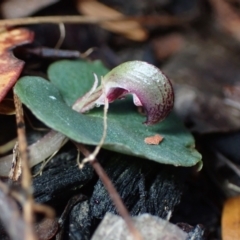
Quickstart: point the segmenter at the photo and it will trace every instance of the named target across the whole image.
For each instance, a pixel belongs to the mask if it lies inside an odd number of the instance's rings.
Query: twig
[[[114,203],[119,213],[123,218],[124,219],[129,230],[135,240],[142,240],[142,238],[139,232],[135,227],[129,213],[124,205],[122,200],[111,181],[104,170],[96,159],[93,160],[95,161],[90,161],[90,163],[96,172],[103,183],[110,196],[110,197]],[[83,154],[86,157],[90,156],[91,154],[86,148],[85,146],[79,143],[74,143],[77,147]]]
[[[23,205],[23,216],[26,223],[25,234],[25,238],[23,239],[30,240],[36,240],[37,238],[34,232],[33,226],[34,216],[33,211],[33,207],[34,203],[31,190],[31,183],[32,181],[29,163],[29,157],[27,148],[27,144],[25,130],[25,125],[23,116],[23,112],[22,105],[20,99],[16,96],[18,95],[14,94],[14,102],[16,110],[16,114],[17,130],[19,146],[19,151],[21,160],[22,168],[22,187],[24,191],[25,189],[26,199]]]
[[[104,103],[105,101],[104,108],[103,125],[103,130],[102,139],[101,137],[100,141],[93,152],[82,160],[83,161],[79,164],[79,168],[81,169],[83,168],[85,163],[92,161],[94,161],[101,148],[104,143],[105,139],[107,135],[107,114],[109,106],[109,104],[105,91],[103,91],[104,93]],[[97,77],[95,73],[94,75],[97,80]],[[102,80],[102,85],[103,83],[103,78]],[[95,83],[97,82],[99,81],[95,81]]]
[[[77,16],[71,15],[73,16],[48,16],[34,17],[20,18],[12,19],[8,19],[0,20],[0,26],[8,26],[23,25],[42,24],[58,24],[62,23],[81,24],[98,24],[96,23],[112,20],[114,19],[101,19],[93,17],[89,17],[76,15]]]
[[[100,18],[85,16],[73,15],[71,16],[52,16],[30,17],[24,18],[8,19],[0,20],[0,26],[11,26],[39,24],[58,24],[62,23],[67,24],[94,24],[103,23],[109,21],[135,20],[136,21],[144,25],[161,26],[176,26],[181,25],[187,23],[193,19],[193,17],[187,17],[181,18],[167,15],[159,16],[151,16],[129,17],[107,18]]]

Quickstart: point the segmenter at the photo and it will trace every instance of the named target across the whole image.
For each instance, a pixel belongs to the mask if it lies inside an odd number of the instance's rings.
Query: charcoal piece
[[[57,198],[65,197],[72,192],[72,189],[82,186],[94,177],[94,172],[91,166],[85,166],[83,170],[79,170],[76,161],[77,154],[76,150],[69,150],[69,151],[59,154],[52,159],[47,165],[44,169],[41,176],[38,176],[33,179],[34,196],[36,201],[37,202],[41,203],[56,199]],[[37,173],[39,166],[33,171]]]
[[[70,224],[69,227],[69,234],[68,232],[69,238],[67,239],[72,240],[86,240],[90,239],[90,233],[91,221],[89,213],[90,209],[89,208],[89,201],[87,200],[88,201],[81,202],[74,206],[70,214],[69,219]]]
[[[149,213],[161,217],[165,217],[169,211],[173,211],[174,207],[180,202],[182,191],[182,182],[177,174],[177,168],[165,165],[158,164],[151,161],[129,157],[122,155],[122,157],[116,160],[113,159],[107,162],[104,162],[104,167],[107,173],[127,207],[132,215],[137,215],[141,213]],[[117,212],[110,198],[101,181],[100,180],[95,184],[93,193],[90,202],[91,213],[93,218],[102,219],[106,212],[111,212],[116,214]]]
[[[131,211],[131,215],[136,215],[145,213],[149,213],[153,215],[160,216],[163,218],[166,218],[170,210],[173,211],[174,207],[179,203],[182,193],[181,184],[176,183],[176,176],[171,176],[171,174],[168,170],[166,173],[163,171],[167,169],[167,167],[163,169],[156,175],[154,180],[151,184],[149,191],[144,193],[140,193],[139,199]]]
[[[174,206],[175,206],[179,203],[180,203],[181,194],[182,194],[180,187],[179,189],[179,184],[176,183],[176,179],[174,175],[170,175],[170,172],[166,172],[171,176],[168,176],[162,172],[155,177],[154,182],[153,182],[149,191],[148,198],[146,202],[147,210],[147,212],[152,214],[155,215],[160,216],[163,218],[167,217],[169,211],[173,211]]]

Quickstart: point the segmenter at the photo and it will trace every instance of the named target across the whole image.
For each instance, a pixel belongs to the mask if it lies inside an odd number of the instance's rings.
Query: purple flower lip
[[[144,124],[151,125],[164,120],[173,108],[174,102],[174,93],[172,85],[170,81],[157,67],[142,61],[129,61],[131,62],[126,62],[118,66],[112,70],[102,78],[102,82],[100,86],[96,88],[98,80],[95,74],[95,80],[94,87],[74,104],[73,109],[80,112],[86,111],[94,107],[94,105],[104,105],[105,95],[109,103],[113,102],[115,100],[123,97],[128,94],[133,94],[133,101],[136,106],[142,106],[147,114],[147,118]]]
[[[136,106],[142,106],[147,114],[147,118],[144,123],[147,125],[155,124],[163,120],[169,113],[172,109],[174,104],[174,93],[172,85],[169,79],[156,67],[152,65],[145,62],[139,61],[131,61],[122,64],[115,68],[103,77],[102,85],[106,94],[108,101],[112,102],[116,99],[120,98],[127,94],[133,94],[133,101]],[[99,105],[104,104],[104,93],[95,102]]]

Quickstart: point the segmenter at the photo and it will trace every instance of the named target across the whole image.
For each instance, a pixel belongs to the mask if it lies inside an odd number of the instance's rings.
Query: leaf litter
[[[14,57],[11,51],[14,47],[28,43],[32,42],[33,38],[33,34],[31,31],[22,28],[9,30],[5,28],[1,27],[0,30],[0,76],[1,74],[0,83],[0,103],[18,79],[24,65],[24,62]]]

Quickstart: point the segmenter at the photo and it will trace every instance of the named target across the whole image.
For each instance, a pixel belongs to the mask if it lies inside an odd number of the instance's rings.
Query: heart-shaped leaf
[[[19,80],[15,87],[15,92],[20,98],[23,103],[41,120],[50,127],[64,134],[75,141],[91,145],[97,145],[103,133],[103,112],[102,108],[96,108],[87,114],[81,114],[74,111],[70,107],[77,99],[91,88],[94,80],[92,73],[93,72],[100,76],[104,74],[107,70],[99,62],[89,63],[78,61],[61,61],[53,64],[49,69],[48,74],[52,83],[38,77],[25,77]],[[194,148],[194,140],[192,136],[184,127],[179,119],[172,113],[167,119],[160,123],[152,126],[146,126],[142,124],[145,117],[139,114],[131,99],[127,99],[123,100],[119,100],[111,104],[108,115],[108,127],[107,136],[103,147],[110,150],[140,157],[167,164],[171,164],[177,166],[191,166],[201,161],[201,156]],[[158,134],[165,138],[159,145],[149,145],[144,142],[144,138]]]
[[[94,77],[93,73],[97,74],[99,78],[103,76],[109,72],[109,70],[103,66],[103,64],[99,61],[95,61],[90,63],[82,61],[73,61],[63,60],[52,64],[48,70],[48,75],[51,81],[58,89],[66,102],[71,107],[77,99],[85,94],[92,86],[94,82]]]

